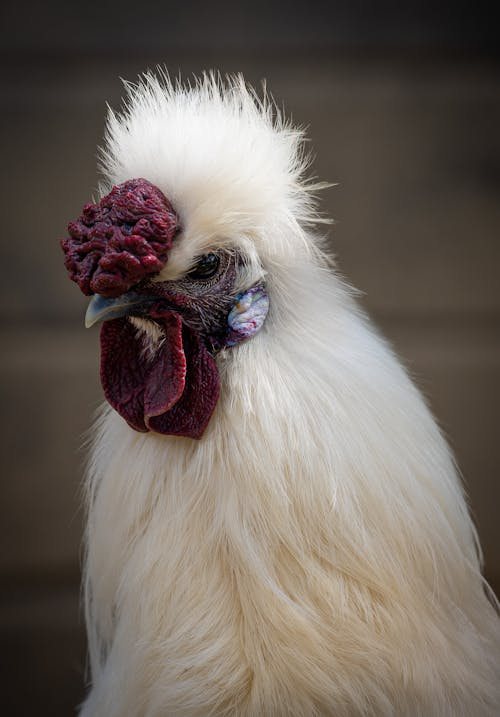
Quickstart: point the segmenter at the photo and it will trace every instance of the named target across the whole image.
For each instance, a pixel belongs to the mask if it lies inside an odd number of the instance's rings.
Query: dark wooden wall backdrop
[[[500,294],[498,284],[500,249],[500,74],[494,24],[485,7],[463,3],[348,2],[271,4],[258,0],[250,4],[186,2],[180,6],[157,2],[105,4],[89,2],[3,3],[0,21],[1,56],[4,68],[0,98],[2,269],[0,302],[3,469],[0,506],[0,559],[1,711],[9,715],[69,715],[83,694],[84,638],[78,607],[80,514],[81,438],[101,397],[98,375],[97,332],[83,329],[84,300],[66,278],[57,239],[96,185],[95,149],[102,136],[105,101],[118,105],[121,89],[118,77],[134,78],[138,72],[159,62],[186,75],[210,67],[243,72],[252,83],[267,78],[269,88],[299,123],[308,125],[316,156],[314,170],[320,177],[340,184],[323,195],[323,208],[338,220],[330,235],[342,271],[364,294],[363,303],[402,356],[428,398],[458,457],[482,540],[488,577],[498,589],[500,578],[498,503],[500,346]]]

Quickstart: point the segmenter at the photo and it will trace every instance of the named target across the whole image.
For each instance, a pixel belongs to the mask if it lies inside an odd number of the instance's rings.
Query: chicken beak
[[[156,300],[153,298],[130,291],[116,298],[107,298],[96,293],[92,298],[88,306],[85,317],[85,327],[90,328],[95,324],[101,322],[122,317],[138,311],[140,307],[147,306]]]

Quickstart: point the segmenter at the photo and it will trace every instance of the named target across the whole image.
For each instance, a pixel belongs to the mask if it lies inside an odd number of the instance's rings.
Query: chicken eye
[[[190,279],[208,279],[215,275],[219,267],[220,261],[219,255],[212,253],[201,256],[194,267],[187,275]]]

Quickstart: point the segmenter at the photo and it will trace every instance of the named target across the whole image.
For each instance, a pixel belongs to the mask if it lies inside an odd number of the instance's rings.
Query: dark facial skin
[[[197,332],[204,341],[209,350],[216,351],[223,346],[227,332],[227,317],[235,300],[237,292],[234,287],[237,273],[237,267],[240,260],[236,253],[224,251],[215,255],[219,260],[214,272],[207,276],[203,276],[203,269],[197,272],[197,267],[177,281],[155,282],[147,279],[134,287],[134,293],[145,295],[145,303],[130,314],[146,319],[150,318],[154,321],[156,316],[163,310],[170,309],[178,313],[185,325]]]

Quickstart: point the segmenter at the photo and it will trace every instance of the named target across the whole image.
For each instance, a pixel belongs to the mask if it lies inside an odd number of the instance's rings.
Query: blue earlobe
[[[261,328],[267,315],[269,308],[269,298],[263,283],[249,289],[241,293],[237,296],[234,304],[228,317],[228,325],[229,329],[225,346],[233,346],[255,335]]]

